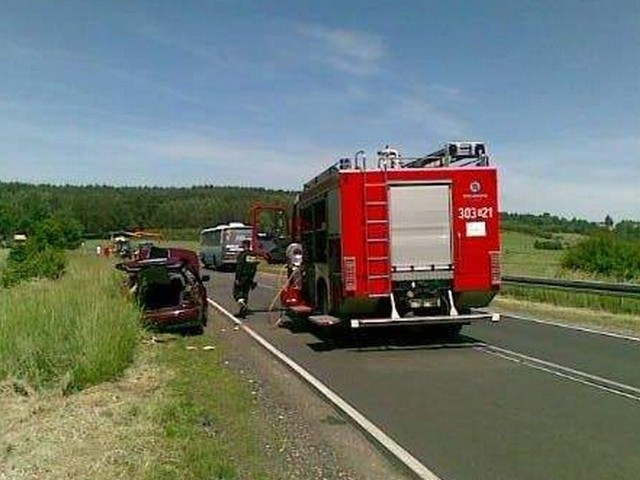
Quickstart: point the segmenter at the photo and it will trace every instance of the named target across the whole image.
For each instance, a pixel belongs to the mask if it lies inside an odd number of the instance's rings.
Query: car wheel
[[[199,325],[192,327],[190,333],[194,335],[202,335],[204,332],[204,325],[200,324]]]

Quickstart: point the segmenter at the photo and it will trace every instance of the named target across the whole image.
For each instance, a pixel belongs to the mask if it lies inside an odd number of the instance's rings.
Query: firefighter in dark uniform
[[[248,311],[248,300],[249,292],[256,287],[255,277],[258,264],[258,257],[250,248],[250,240],[244,240],[242,243],[243,250],[238,255],[237,260],[234,285],[233,290],[233,297],[239,305],[239,311],[238,316],[243,319]]]

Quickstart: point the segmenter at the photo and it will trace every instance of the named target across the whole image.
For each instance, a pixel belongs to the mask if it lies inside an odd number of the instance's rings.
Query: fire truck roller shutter
[[[394,280],[409,280],[405,276],[410,275],[412,280],[437,278],[442,279],[453,277],[452,268],[451,211],[451,185],[447,183],[426,183],[422,184],[408,183],[406,184],[392,184],[390,188],[390,235],[392,272]]]
[[[336,235],[340,235],[340,208],[339,189],[331,189],[327,194],[327,216],[328,224],[327,228],[329,236]]]

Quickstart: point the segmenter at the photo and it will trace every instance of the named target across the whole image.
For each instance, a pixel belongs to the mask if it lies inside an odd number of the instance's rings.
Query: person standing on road
[[[255,277],[258,264],[258,259],[256,254],[251,249],[251,244],[250,240],[246,239],[242,242],[243,251],[238,254],[233,291],[233,297],[239,306],[239,311],[238,316],[242,318],[246,317],[248,310],[248,302],[249,292],[256,287]]]

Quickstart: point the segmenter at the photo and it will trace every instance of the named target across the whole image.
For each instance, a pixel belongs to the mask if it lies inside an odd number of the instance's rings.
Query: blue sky
[[[481,139],[487,142],[501,176],[501,208],[506,211],[551,213],[600,220],[609,212],[616,221],[626,218],[640,219],[640,2],[631,0],[405,1],[150,1],[3,1],[0,22],[0,179],[33,182],[85,184],[150,185],[232,184],[295,189],[335,160],[363,148],[371,154],[388,142],[410,157],[430,152],[449,139]]]

